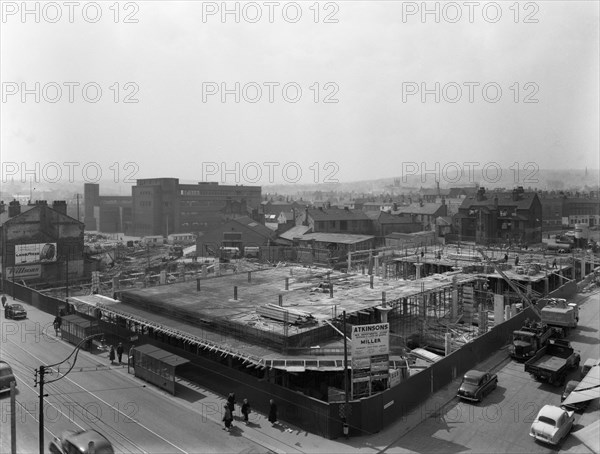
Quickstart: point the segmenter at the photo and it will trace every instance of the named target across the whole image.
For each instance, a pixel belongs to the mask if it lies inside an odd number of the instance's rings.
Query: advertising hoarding
[[[55,262],[57,259],[57,243],[33,243],[31,244],[19,244],[15,245],[15,263],[16,265],[28,263],[42,263]]]

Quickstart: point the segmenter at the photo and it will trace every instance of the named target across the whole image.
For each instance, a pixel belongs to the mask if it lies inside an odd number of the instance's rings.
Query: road
[[[46,377],[44,412],[45,450],[53,436],[60,435],[63,431],[94,428],[109,438],[119,453],[189,453],[224,452],[262,453],[270,450],[244,436],[243,428],[232,434],[223,431],[220,416],[221,401],[208,400],[201,394],[191,389],[181,389],[181,396],[175,397],[128,374],[126,366],[110,366],[105,358],[81,351],[78,356],[75,367],[67,376],[54,383],[49,383],[60,376],[56,371]],[[42,364],[55,364],[68,357],[74,351],[74,346],[56,338],[48,315],[28,306],[28,319],[21,321],[1,320],[2,326],[0,357],[12,366],[17,379],[17,453],[39,452],[39,388],[34,387],[34,370]],[[10,453],[10,398],[5,392],[0,399],[1,420],[0,439],[0,453]],[[69,365],[60,367],[60,374],[64,373]]]
[[[261,414],[255,412],[252,427],[240,426],[232,434],[221,430],[220,409],[224,401],[209,390],[179,383],[176,397],[133,377],[124,366],[108,367],[106,356],[96,356],[81,352],[75,369],[65,378],[46,387],[45,420],[46,447],[52,436],[68,429],[96,428],[114,441],[118,453],[141,452],[182,453],[234,452],[255,453],[267,452],[320,453],[409,453],[496,452],[517,453],[555,452],[559,450],[534,442],[528,434],[531,423],[540,407],[547,403],[559,404],[561,389],[534,381],[523,371],[523,364],[511,360],[501,351],[489,358],[487,363],[499,365],[493,370],[499,375],[499,386],[480,405],[461,402],[453,397],[458,384],[450,386],[432,396],[421,409],[421,414],[433,414],[403,436],[405,423],[398,421],[377,434],[334,440],[327,440],[288,425],[272,428]],[[55,338],[51,325],[52,317],[28,306],[29,318],[26,322],[1,321],[2,333],[0,356],[14,366],[18,381],[18,453],[38,452],[38,388],[33,388],[34,370],[41,364],[49,364],[63,360],[73,351],[73,346]],[[570,336],[573,346],[580,351],[583,361],[590,357],[600,358],[600,340],[597,333],[600,323],[600,291],[579,297],[581,325]],[[10,452],[9,423],[9,400],[5,393],[0,399],[2,422],[0,426],[0,453]],[[576,414],[576,430],[600,418],[599,404],[597,400],[582,414]],[[575,453],[588,452],[574,437],[569,437],[560,445],[560,450]]]
[[[486,397],[482,403],[476,404],[460,401],[456,398],[443,408],[438,417],[429,418],[403,437],[395,441],[386,449],[386,453],[405,452],[452,453],[458,452],[499,453],[540,453],[555,452],[560,450],[534,441],[528,434],[532,422],[541,407],[546,404],[559,405],[562,389],[533,380],[524,370],[523,364],[507,358],[496,371],[499,379],[498,388]],[[600,310],[599,295],[597,291],[592,294],[582,294],[573,300],[580,304],[580,325],[569,337],[573,347],[581,353],[581,364],[589,357],[600,358],[600,340],[598,334],[600,323]],[[576,414],[574,431],[575,431],[600,418],[599,402],[595,400],[583,414]],[[586,448],[581,445],[572,437],[567,437],[559,447],[561,451],[574,452],[587,452]],[[573,371],[568,378],[578,379],[578,371]]]

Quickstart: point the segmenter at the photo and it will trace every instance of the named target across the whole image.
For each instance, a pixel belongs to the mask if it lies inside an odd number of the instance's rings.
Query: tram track
[[[137,443],[124,432],[122,425],[126,424],[131,428],[135,427],[145,434],[144,438],[149,435],[163,445],[162,452],[166,451],[164,445],[169,445],[169,452],[178,452],[187,454],[186,450],[178,446],[136,419],[130,408],[126,406],[112,405],[105,399],[99,396],[97,392],[108,391],[114,391],[118,388],[97,391],[93,392],[67,376],[61,376],[65,381],[61,383],[50,383],[54,378],[55,373],[49,373],[47,377],[48,383],[45,389],[47,396],[43,400],[54,410],[57,417],[64,418],[81,429],[88,428],[97,430],[109,438],[118,452],[135,454],[148,452],[144,447]],[[3,349],[2,355],[10,359],[20,384],[38,395],[39,389],[35,389],[25,382],[33,380],[35,367],[32,363],[43,364],[48,361],[43,360],[30,351],[10,339],[3,339],[3,343],[9,343],[22,354],[16,356]],[[82,393],[88,395],[90,400],[83,399],[71,400],[67,396]],[[19,402],[20,407],[29,414],[39,423],[39,418],[27,410],[27,402]],[[52,436],[57,436],[49,427],[44,427],[45,431]],[[113,424],[110,423],[110,416],[113,416]],[[97,413],[91,413],[91,408],[95,409]],[[31,362],[22,360],[30,357]]]

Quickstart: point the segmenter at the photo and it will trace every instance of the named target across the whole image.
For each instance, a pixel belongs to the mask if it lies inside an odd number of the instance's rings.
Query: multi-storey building
[[[91,183],[84,183],[84,222],[86,230],[97,231],[108,233],[121,233],[130,234],[132,226],[132,196],[103,195],[102,197],[99,193],[100,189],[99,184]]]
[[[261,186],[227,185],[221,185],[211,182],[200,182],[196,184],[181,184],[177,178],[156,178],[154,179],[138,179],[136,185],[132,187],[133,207],[133,234],[137,236],[152,235],[167,235],[173,233],[200,232],[208,232],[222,224],[224,220],[241,216],[247,216],[258,217],[258,208],[261,202]]]

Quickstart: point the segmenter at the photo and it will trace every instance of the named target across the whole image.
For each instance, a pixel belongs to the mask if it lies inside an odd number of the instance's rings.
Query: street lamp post
[[[40,454],[44,454],[44,408],[43,410],[44,402],[44,385],[55,382],[65,377],[73,368],[76,362],[79,351],[84,344],[91,339],[104,335],[102,332],[97,334],[91,335],[81,340],[75,347],[75,348],[71,354],[61,362],[46,366],[40,365],[39,369],[35,371],[39,376],[39,385],[40,389],[39,396],[39,450]],[[72,366],[61,376],[53,380],[46,382],[44,378],[46,371],[54,367],[59,366],[69,360],[74,355]]]

